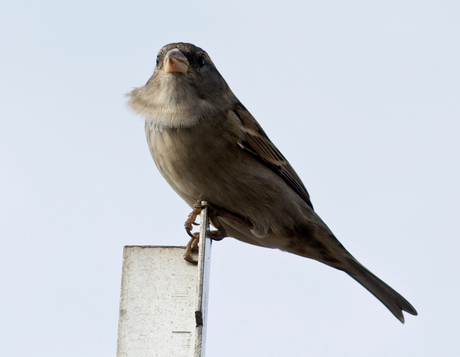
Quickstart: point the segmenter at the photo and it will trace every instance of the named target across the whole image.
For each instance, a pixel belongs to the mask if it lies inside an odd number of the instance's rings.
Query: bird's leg
[[[199,199],[193,206],[193,210],[190,214],[185,224],[186,229],[188,234],[192,236],[191,232],[192,228],[192,224],[197,224],[194,222],[196,218],[200,213],[201,209],[208,207],[208,215],[212,223],[218,230],[208,231],[208,235],[211,239],[216,240],[221,240],[228,236],[225,229],[217,218],[220,217],[228,219],[236,222],[250,229],[253,227],[252,223],[247,219],[236,215],[227,210],[209,203],[203,205]]]
[[[198,262],[193,258],[192,253],[193,252],[198,250],[199,237],[199,233],[193,233],[189,242],[186,247],[186,250],[183,257],[187,261],[194,264],[198,264]]]
[[[203,208],[208,207],[208,216],[212,223],[218,230],[207,230],[207,236],[213,240],[219,241],[228,236],[226,230],[217,218],[220,217],[234,221],[248,228],[252,228],[253,226],[251,222],[247,219],[236,215],[227,210],[209,203],[203,205],[199,199],[194,205],[192,211],[189,215],[184,225],[187,232],[191,239],[187,245],[184,257],[185,260],[195,264],[197,263],[192,256],[192,252],[198,250],[199,237],[199,233],[192,233],[193,225],[198,225],[195,221],[197,216],[198,216]]]
[[[192,233],[193,225],[198,225],[195,221],[197,216],[200,214],[202,208],[201,205],[201,199],[194,204],[193,209],[193,210],[189,215],[186,221],[185,222],[184,226],[188,235],[189,235],[193,240],[194,236]]]
[[[191,253],[198,250],[199,237],[199,233],[192,233],[193,225],[199,225],[195,221],[197,216],[200,214],[202,208],[197,204],[202,202],[201,201],[197,201],[194,206],[192,211],[189,215],[184,225],[187,233],[191,238],[186,247],[186,250],[184,254],[184,259],[191,263],[196,264],[198,263],[193,257]]]

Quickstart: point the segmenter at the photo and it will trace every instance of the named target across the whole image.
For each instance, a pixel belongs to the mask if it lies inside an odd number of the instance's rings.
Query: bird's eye
[[[201,56],[197,58],[197,62],[200,67],[203,67],[206,63],[206,61],[204,57],[202,56]]]
[[[159,62],[159,56],[157,56],[156,61],[156,66],[158,66]]]

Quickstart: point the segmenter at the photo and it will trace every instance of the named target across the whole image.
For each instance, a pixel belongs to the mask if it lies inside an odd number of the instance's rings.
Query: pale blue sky
[[[211,357],[348,356],[460,356],[459,220],[460,183],[460,3],[456,1],[292,1],[288,2],[208,1],[7,1],[0,3],[0,287],[0,356],[42,357],[115,356],[123,245],[183,245],[189,240],[182,227],[189,210],[156,170],[144,137],[143,120],[126,108],[124,93],[145,83],[153,71],[157,51],[168,42],[191,42],[205,49],[240,100],[244,103],[297,171],[309,191],[316,210],[352,254],[413,304],[420,316],[406,316],[406,325],[401,325],[381,303],[348,276],[313,261],[227,239],[213,245],[207,352]]]

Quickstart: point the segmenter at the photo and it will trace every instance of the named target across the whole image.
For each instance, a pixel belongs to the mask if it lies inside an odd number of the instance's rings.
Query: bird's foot
[[[201,200],[199,200],[194,204],[192,212],[189,215],[184,225],[187,233],[191,238],[191,242],[196,238],[198,233],[192,233],[193,225],[200,225],[194,221],[198,216],[203,208],[208,208],[208,216],[211,220],[217,224],[217,230],[208,230],[207,235],[213,240],[221,240],[228,236],[223,226],[215,218],[219,216],[222,216],[223,210],[209,203],[203,204]]]
[[[186,247],[186,249],[184,255],[184,260],[185,260],[193,264],[198,264],[197,260],[194,259],[192,253],[197,251],[198,249],[199,237],[199,233],[194,233],[189,235],[192,237]]]
[[[189,215],[187,219],[184,224],[184,226],[188,235],[192,238],[192,241],[195,237],[193,232],[192,234],[193,226],[194,225],[199,225],[195,221],[197,217],[200,213],[202,208],[201,201],[199,200],[194,204],[193,209],[193,210]]]
[[[247,219],[236,215],[222,208],[209,203],[203,204],[201,200],[199,200],[194,204],[192,212],[189,215],[184,225],[187,233],[191,238],[186,248],[186,251],[184,255],[184,259],[194,264],[198,263],[192,258],[192,252],[198,250],[199,237],[199,233],[192,233],[193,225],[199,225],[195,220],[203,208],[208,208],[208,216],[212,223],[218,230],[207,230],[207,236],[213,240],[219,241],[228,236],[226,230],[217,218],[219,217],[228,219],[236,222],[248,228],[252,228],[253,226],[251,222]]]

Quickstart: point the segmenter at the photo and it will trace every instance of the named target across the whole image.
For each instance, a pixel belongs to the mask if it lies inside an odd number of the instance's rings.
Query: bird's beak
[[[187,74],[190,63],[182,52],[176,48],[167,52],[166,56],[165,56],[163,65],[164,73],[168,73],[177,72]]]

